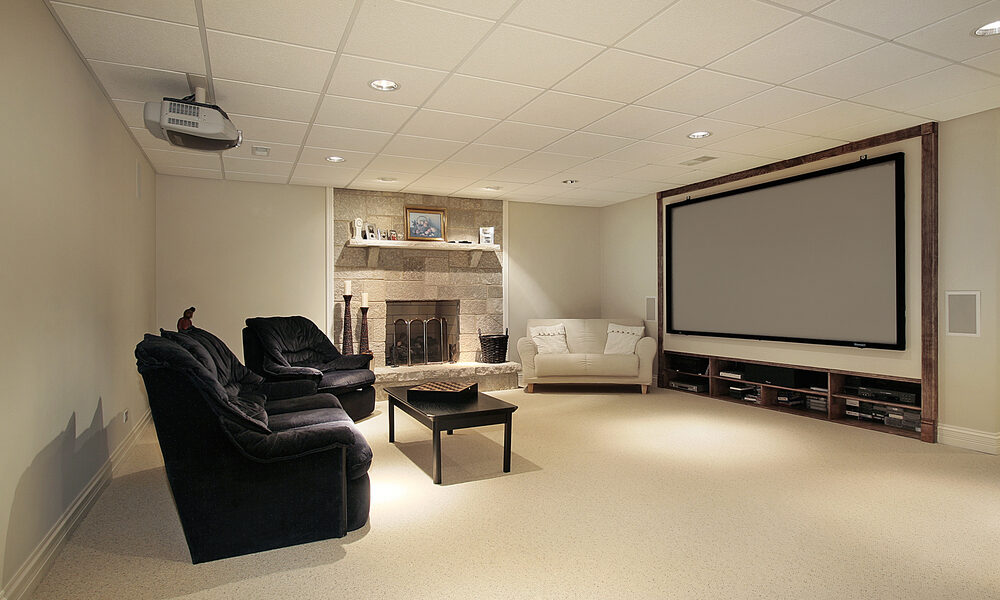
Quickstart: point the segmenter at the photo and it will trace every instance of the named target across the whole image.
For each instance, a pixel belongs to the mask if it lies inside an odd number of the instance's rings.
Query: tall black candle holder
[[[369,308],[368,306],[362,306],[360,309],[361,313],[360,334],[359,349],[358,353],[372,355],[373,353],[369,346],[369,336],[367,315]]]
[[[345,355],[350,355],[354,354],[353,347],[353,336],[351,310],[351,294],[346,294],[343,296],[345,302],[342,353]]]

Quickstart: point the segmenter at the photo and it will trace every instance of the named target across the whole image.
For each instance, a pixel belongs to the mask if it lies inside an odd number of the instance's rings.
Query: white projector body
[[[156,137],[167,141],[173,145],[193,150],[212,151],[220,151],[238,147],[242,141],[242,132],[238,130],[223,110],[217,106],[188,100],[164,98],[162,102],[145,102],[144,107],[144,120],[147,130]]]

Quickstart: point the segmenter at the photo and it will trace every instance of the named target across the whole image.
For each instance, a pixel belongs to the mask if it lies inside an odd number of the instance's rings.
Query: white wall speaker
[[[947,335],[962,336],[980,336],[980,291],[945,291],[946,305],[945,315],[946,321],[945,326]]]
[[[650,321],[657,321],[657,297],[646,297],[645,299],[646,313],[645,320]]]

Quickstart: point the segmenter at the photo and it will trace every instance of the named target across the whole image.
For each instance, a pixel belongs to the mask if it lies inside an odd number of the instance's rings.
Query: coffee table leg
[[[440,484],[442,480],[441,475],[441,431],[435,423],[432,431],[433,437],[432,445],[433,453],[432,476],[433,482],[436,484]]]
[[[394,408],[395,402],[391,395],[388,399],[388,419],[389,425],[388,440],[390,443],[394,443]]]
[[[504,453],[503,472],[510,472],[511,456],[511,442],[512,416],[511,414],[507,414],[505,422],[504,433]]]

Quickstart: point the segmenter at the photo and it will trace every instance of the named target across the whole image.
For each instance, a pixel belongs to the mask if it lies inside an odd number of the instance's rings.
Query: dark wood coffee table
[[[519,407],[480,392],[476,399],[463,401],[442,401],[408,400],[408,387],[391,387],[386,389],[388,397],[389,443],[395,443],[394,409],[397,407],[431,430],[433,451],[432,478],[435,484],[441,484],[441,432],[446,430],[449,435],[457,429],[499,424],[504,424],[504,441],[503,472],[510,472],[512,413]]]

